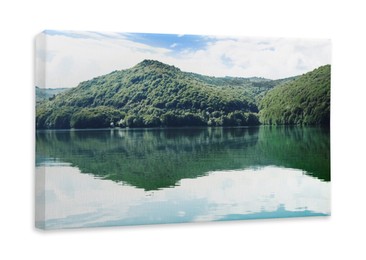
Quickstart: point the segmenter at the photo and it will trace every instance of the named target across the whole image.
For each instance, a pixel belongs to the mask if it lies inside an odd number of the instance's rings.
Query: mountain
[[[330,65],[323,66],[303,75],[284,79],[274,80],[256,77],[249,78],[233,77],[211,77],[189,72],[183,72],[178,68],[153,60],[145,60],[130,69],[117,71],[82,82],[76,87],[52,96],[36,104],[36,129],[100,128],[112,126],[129,127],[173,127],[196,126],[242,126],[263,124],[306,125],[329,125],[330,117]]]
[[[124,127],[152,127],[171,126],[175,127],[188,126],[222,126],[245,125],[258,125],[258,102],[264,94],[278,84],[284,82],[293,81],[293,79],[286,79],[278,82],[262,78],[210,77],[182,71],[178,68],[153,60],[145,60],[129,69],[117,71],[82,82],[76,87],[57,95],[52,99],[37,105],[36,112],[36,123],[37,129],[72,128],[91,128],[108,127],[112,124]]]
[[[331,65],[325,65],[303,75],[290,82],[284,84],[270,90],[259,103],[260,114],[259,112],[260,121],[264,124],[274,124],[291,125],[295,124],[306,125],[330,125],[330,93],[331,71]]]
[[[46,88],[40,88],[36,86],[36,103],[43,102],[41,101],[46,101],[46,100],[54,98],[54,96],[62,92],[67,90],[69,88],[50,88],[44,89]]]

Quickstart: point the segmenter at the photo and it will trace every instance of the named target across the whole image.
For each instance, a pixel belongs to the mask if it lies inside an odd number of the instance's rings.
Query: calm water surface
[[[330,146],[329,129],[298,127],[260,127],[258,128],[213,128],[191,129],[118,129],[91,131],[37,131],[36,136],[36,223],[38,227],[50,229],[80,227],[169,223],[305,216],[330,215]]]

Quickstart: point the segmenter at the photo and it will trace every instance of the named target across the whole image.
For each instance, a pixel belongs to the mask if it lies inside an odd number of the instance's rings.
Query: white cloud
[[[291,39],[277,38],[261,38],[207,37],[207,46],[202,49],[187,49],[180,52],[165,48],[160,48],[134,42],[123,35],[116,33],[77,32],[77,37],[71,37],[67,35],[46,35],[46,52],[41,48],[36,51],[36,63],[40,64],[44,63],[46,67],[46,75],[44,83],[37,77],[37,86],[54,88],[61,87],[74,87],[80,82],[98,76],[109,73],[114,70],[118,70],[130,68],[144,59],[155,59],[178,67],[185,71],[189,71],[212,76],[232,76],[249,77],[256,76],[277,79],[302,74],[322,65],[331,63],[331,55],[330,40]],[[176,43],[171,44],[169,48],[174,48],[180,43],[178,38]]]
[[[155,59],[161,56],[166,56],[171,50],[160,48],[155,48],[142,44],[136,43],[120,38],[107,38],[101,37],[97,38],[95,34],[93,38],[74,38],[63,35],[46,35],[46,49],[37,50],[36,55],[36,63],[45,62],[46,70],[45,83],[42,85],[42,77],[37,77],[36,81],[36,85],[47,88],[70,87],[75,87],[79,82],[88,80],[94,77],[109,73],[115,70],[125,69],[133,66],[144,59]]]
[[[313,40],[291,39],[271,39],[249,38],[243,38],[241,39],[224,39],[213,42],[206,49],[184,53],[180,62],[180,67],[184,70],[188,70],[214,76],[237,76],[246,77],[257,76],[275,79],[292,76],[304,73],[325,64],[330,64],[331,60],[330,40]],[[224,54],[225,59],[230,60],[231,66],[226,66],[222,58]],[[265,46],[262,42],[266,42]]]
[[[176,43],[174,43],[170,45],[171,48],[175,48],[178,44]]]

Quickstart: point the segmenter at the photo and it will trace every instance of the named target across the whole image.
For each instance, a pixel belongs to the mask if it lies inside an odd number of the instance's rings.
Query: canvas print
[[[35,226],[42,229],[56,229],[136,225],[317,216],[330,216],[330,112],[331,44],[330,39],[305,39],[195,35],[66,31],[46,30],[37,36],[35,53],[36,73],[35,91],[36,95],[35,134],[36,151]]]

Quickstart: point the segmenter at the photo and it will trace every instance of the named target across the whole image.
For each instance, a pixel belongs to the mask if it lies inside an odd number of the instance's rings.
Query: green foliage
[[[149,60],[144,61],[127,70],[118,71],[83,82],[68,91],[60,93],[52,99],[37,105],[36,112],[36,123],[37,129],[69,128],[93,128],[108,127],[111,122],[120,127],[151,127],[218,126],[259,124],[258,120],[248,120],[248,115],[257,119],[258,109],[254,94],[268,89],[264,86],[257,87],[252,84],[256,83],[273,81],[257,78],[250,79],[238,78],[218,78],[183,72],[176,67],[167,65],[157,61]]]
[[[331,69],[330,65],[326,65],[314,70],[299,77],[295,80],[277,87],[269,91],[260,102],[259,109],[260,107],[260,121],[265,124],[286,125],[330,125],[330,73]]]
[[[94,108],[85,108],[78,111],[73,114],[69,119],[70,122],[69,126],[73,128],[81,128],[79,129],[88,128],[104,128],[109,127],[113,122],[113,126],[117,122],[125,117],[124,113],[112,108],[103,106],[101,106]],[[55,125],[56,129],[58,127]]]
[[[162,119],[162,126],[173,127],[196,126],[202,126],[207,125],[207,124],[204,119],[198,115],[190,113],[186,113],[182,115],[177,114],[172,112],[168,112],[165,114],[163,114]]]
[[[259,107],[261,111],[261,121],[266,124],[327,124],[329,120],[330,73],[327,78],[325,67],[319,69],[319,73],[313,72],[302,76],[278,80],[271,80],[260,78],[210,77],[192,73],[183,72],[179,69],[154,60],[145,60],[130,69],[118,71],[83,82],[76,87],[60,93],[48,100],[37,104],[36,109],[36,129],[79,128],[93,128],[108,127],[112,124],[121,127],[174,127],[197,126],[243,126],[260,124],[258,117]],[[276,86],[283,84],[280,88]]]
[[[57,113],[55,113],[47,107],[37,107],[36,116],[36,127],[39,128],[47,128],[66,129],[70,128],[70,120],[75,110],[71,107],[63,107],[58,110]]]

